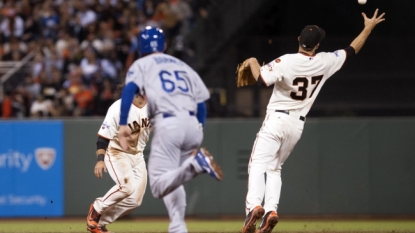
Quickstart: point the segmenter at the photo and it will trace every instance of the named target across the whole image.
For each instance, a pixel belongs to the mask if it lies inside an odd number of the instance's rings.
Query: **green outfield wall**
[[[356,118],[322,119],[307,119],[302,137],[282,169],[282,179],[283,183],[279,209],[280,214],[300,215],[321,214],[384,214],[415,215],[415,118]],[[218,182],[204,174],[186,184],[187,196],[187,214],[197,216],[244,215],[244,204],[247,187],[247,166],[254,140],[262,123],[262,119],[249,120],[245,119],[208,119],[205,131],[204,144],[214,156],[223,169],[225,180]],[[96,162],[95,153],[97,133],[103,119],[98,118],[90,120],[64,120],[64,184],[65,216],[82,216],[87,214],[89,206],[96,197],[103,196],[114,183],[106,173],[103,179],[94,178],[93,169]],[[153,198],[148,186],[142,206],[133,212],[132,216],[157,215],[167,216],[162,200]],[[150,146],[144,151],[147,159]]]

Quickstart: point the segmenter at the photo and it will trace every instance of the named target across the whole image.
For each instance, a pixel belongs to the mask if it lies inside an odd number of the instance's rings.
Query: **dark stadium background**
[[[326,82],[308,116],[410,116],[415,114],[414,98],[412,89],[415,85],[415,70],[413,54],[415,50],[415,34],[414,30],[415,20],[412,16],[415,12],[415,2],[409,0],[397,1],[383,0],[369,1],[364,5],[360,5],[354,0],[315,0],[311,1],[297,0],[282,0],[278,1],[265,1],[252,16],[248,17],[221,50],[226,50],[227,46],[233,47],[235,62],[242,62],[245,58],[253,56],[266,63],[285,53],[295,53],[297,49],[297,38],[304,25],[315,24],[325,29],[327,36],[322,42],[318,51],[331,51],[344,48],[360,33],[363,27],[363,18],[360,12],[365,12],[368,17],[372,16],[376,8],[381,12],[386,12],[386,21],[377,26],[372,33],[360,53],[345,64],[342,69]],[[260,88],[253,87],[255,102],[268,102],[269,95],[262,97],[260,93],[264,90]],[[248,11],[248,1],[240,1],[241,15]],[[263,115],[264,103],[260,109],[255,109],[249,115],[254,116]],[[214,77],[209,77],[206,82],[221,83]],[[229,61],[225,61],[226,66],[235,66]],[[232,83],[228,83],[227,88],[232,90]],[[232,115],[238,115],[238,113],[227,111]]]

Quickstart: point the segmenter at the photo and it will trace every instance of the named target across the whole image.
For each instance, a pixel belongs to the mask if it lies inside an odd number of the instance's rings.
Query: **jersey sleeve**
[[[343,49],[328,53],[324,53],[325,59],[329,65],[329,77],[333,75],[336,72],[341,69],[347,58],[347,52]]]
[[[144,85],[144,81],[143,66],[140,62],[140,60],[137,60],[132,64],[127,72],[125,80],[125,83],[126,85],[131,82],[135,83],[139,88],[140,93],[143,94],[144,88],[143,90]]]
[[[113,139],[114,135],[115,136],[118,129],[118,125],[120,112],[119,113],[120,106],[117,104],[113,104],[108,110],[108,111],[102,124],[98,132],[98,135],[109,140]]]
[[[281,81],[283,76],[281,59],[279,58],[278,58],[274,60],[265,65],[260,68],[260,77],[264,83],[268,86],[269,86],[279,81]]]
[[[210,98],[210,94],[209,91],[201,78],[195,71],[192,71],[195,78],[194,84],[195,90],[194,92],[195,96],[194,96],[196,103],[200,103],[205,101],[209,99]]]

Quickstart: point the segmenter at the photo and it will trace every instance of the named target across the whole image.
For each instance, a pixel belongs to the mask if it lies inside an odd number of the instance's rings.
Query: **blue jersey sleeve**
[[[206,106],[205,102],[200,102],[202,103],[198,103],[197,108],[197,112],[196,116],[200,124],[201,123],[203,126],[204,128],[205,124],[206,116],[207,112],[206,110]]]
[[[122,92],[121,101],[120,120],[119,125],[126,125],[128,121],[128,117],[130,108],[134,98],[134,96],[139,90],[138,86],[134,83],[133,82],[129,82],[124,88]]]

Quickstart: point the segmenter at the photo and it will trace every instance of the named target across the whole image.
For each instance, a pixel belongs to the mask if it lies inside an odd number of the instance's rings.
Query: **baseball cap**
[[[313,48],[322,41],[325,36],[325,31],[321,28],[315,25],[307,25],[301,32],[300,37],[300,41],[299,39],[300,45],[304,48]]]

